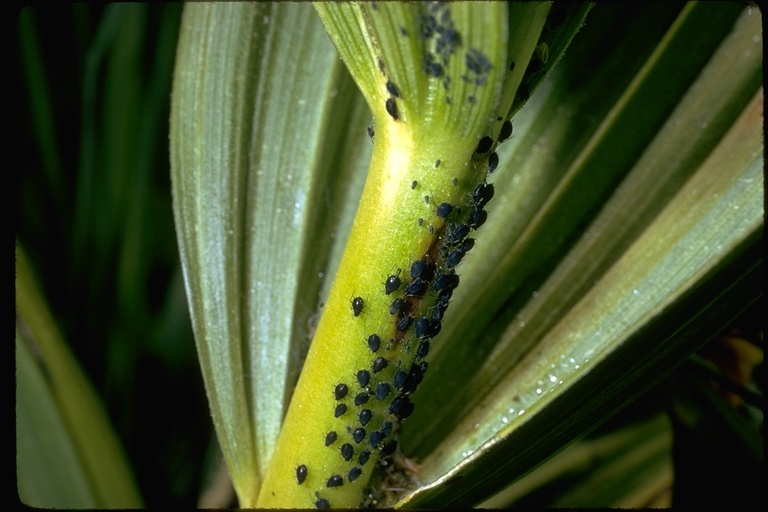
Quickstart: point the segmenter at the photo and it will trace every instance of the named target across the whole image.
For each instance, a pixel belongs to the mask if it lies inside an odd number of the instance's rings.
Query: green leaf
[[[16,377],[17,485],[20,500],[28,506],[44,508],[62,507],[67,508],[96,508],[96,503],[75,447],[54,400],[41,367],[34,359],[27,342],[17,328],[16,337]]]
[[[52,508],[135,508],[143,505],[122,450],[98,397],[63,340],[42,296],[22,247],[16,246],[16,303],[19,316],[16,339],[17,361],[17,472],[19,496],[28,506]]]
[[[311,6],[275,4],[188,5],[185,9],[175,73],[171,125],[171,154],[175,218],[198,351],[216,430],[242,507],[253,503],[273,451],[280,425],[309,340],[308,323],[317,306],[319,292],[338,224],[350,223],[352,212],[346,205],[355,202],[361,188],[360,171],[370,152],[365,136],[366,113],[363,103],[355,98],[354,86],[344,72]],[[340,140],[358,140],[358,149],[343,152],[338,149]],[[317,211],[328,206],[331,215],[317,215]],[[350,187],[328,187],[333,182]]]
[[[538,467],[526,477],[481,504],[480,508],[508,508],[512,506],[525,507],[533,500],[539,506],[566,508],[590,507],[621,508],[638,508],[652,506],[654,497],[667,494],[674,476],[671,453],[672,445],[672,431],[669,420],[662,414],[658,413],[653,417],[638,421],[600,436],[579,440]]]

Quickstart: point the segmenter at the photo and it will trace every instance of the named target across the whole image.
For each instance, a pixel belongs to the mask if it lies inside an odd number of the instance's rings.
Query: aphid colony
[[[348,418],[346,429],[328,431],[323,442],[325,446],[336,451],[340,460],[349,464],[345,470],[324,476],[325,489],[315,490],[315,507],[330,508],[329,492],[361,477],[372,457],[377,458],[382,465],[388,465],[398,446],[395,436],[401,423],[413,413],[414,405],[410,400],[428,369],[426,358],[429,353],[431,340],[440,332],[442,319],[460,279],[454,270],[474,246],[475,240],[468,235],[480,227],[487,218],[485,207],[494,195],[494,186],[484,181],[476,185],[466,203],[459,206],[444,202],[436,206],[434,213],[440,227],[433,231],[436,235],[430,249],[422,258],[412,261],[407,272],[399,269],[383,278],[381,292],[387,296],[394,296],[387,311],[393,318],[393,336],[385,342],[379,333],[370,333],[363,339],[371,355],[369,365],[354,371],[349,381],[337,383],[332,391],[335,404],[333,413],[335,418]],[[361,297],[351,299],[352,314],[357,318],[364,314],[365,300]],[[489,137],[483,137],[476,148],[476,157],[489,152],[493,144]],[[301,464],[296,467],[296,479],[299,486],[305,482],[311,468]],[[505,123],[499,137],[507,135],[512,132]],[[430,306],[422,308],[422,301],[431,293]],[[499,160],[489,158],[489,172]],[[388,85],[389,92],[395,96],[396,90]]]
[[[425,50],[422,65],[422,72],[430,78],[441,80],[443,88],[447,93],[451,88],[451,76],[446,71],[449,66],[454,55],[462,46],[462,36],[454,25],[449,6],[443,2],[426,2],[427,10],[419,14],[419,34],[422,39]],[[465,71],[460,78],[465,82],[479,87],[487,83],[489,73],[493,67],[486,55],[476,48],[468,48],[464,54],[464,67]],[[385,107],[388,114],[396,121],[400,118],[397,101],[400,96],[399,88],[389,79],[385,85],[389,96],[385,101]],[[466,95],[466,100],[472,104],[477,100],[476,96],[470,93]],[[384,63],[379,61],[379,70],[386,75]],[[401,26],[400,31],[402,36],[407,37],[407,30]],[[445,98],[446,103],[451,104],[453,99],[447,94]],[[437,160],[435,167],[439,166],[440,160]]]

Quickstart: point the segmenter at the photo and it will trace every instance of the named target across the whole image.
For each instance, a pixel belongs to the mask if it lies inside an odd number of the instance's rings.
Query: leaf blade
[[[324,274],[332,271],[331,250],[346,237],[341,231],[336,237],[337,222],[349,222],[350,210],[323,217],[313,214],[324,205],[340,209],[345,200],[356,202],[370,149],[361,143],[359,149],[343,153],[334,149],[343,135],[364,143],[366,110],[309,5],[290,4],[222,5],[188,6],[180,39],[175,82],[171,140],[175,215],[189,301],[201,365],[219,439],[242,507],[253,504],[273,452],[284,411],[309,343],[308,321],[316,309]],[[350,188],[330,191],[328,185],[335,179],[350,181]]]
[[[510,448],[512,438],[520,436],[515,444],[529,450],[534,443],[550,443],[539,434],[542,424],[535,417],[540,413],[552,425],[554,413],[564,414],[564,401],[572,414],[593,425],[597,414],[586,413],[611,394],[614,400],[622,387],[637,384],[642,374],[644,387],[660,377],[659,363],[665,360],[667,372],[718,329],[697,328],[698,340],[691,340],[688,334],[673,342],[679,328],[669,325],[669,314],[677,315],[681,305],[695,297],[702,315],[713,303],[701,305],[700,300],[712,301],[699,290],[719,281],[718,273],[729,272],[739,276],[735,281],[742,289],[750,291],[741,299],[748,303],[756,298],[754,285],[749,285],[757,267],[752,264],[743,267],[743,257],[753,258],[762,223],[762,187],[752,185],[762,183],[762,153],[760,126],[763,96],[759,93],[718,147],[654,222],[586,295],[544,338],[530,354],[467,417],[480,426],[469,439],[464,433],[470,428],[466,420],[444,442],[446,448],[434,450],[440,455],[425,462],[423,470],[429,475],[449,471],[441,482],[454,478],[464,470],[471,474],[477,458],[498,449],[496,458]],[[416,492],[414,504],[440,505],[446,499],[445,490],[435,486],[420,498]],[[476,487],[486,489],[485,485],[469,479],[456,484],[471,496],[478,497]],[[464,461],[456,460],[457,452],[475,454]],[[618,369],[617,360],[623,361],[624,378]],[[730,316],[718,317],[718,322],[728,324]],[[719,302],[733,301],[733,294]],[[516,463],[508,462],[506,471]],[[475,474],[475,479],[488,477]],[[561,408],[552,406],[556,400]],[[488,435],[497,428],[497,434]]]
[[[57,417],[59,437],[56,443],[64,458],[57,460],[67,466],[48,468],[62,486],[72,483],[79,488],[69,498],[82,499],[93,506],[107,508],[140,507],[142,502],[119,441],[115,434],[98,396],[62,338],[48,308],[23,249],[16,245],[16,302],[21,322],[20,331],[24,342],[33,343],[38,365],[45,378],[44,384],[56,410],[44,412],[44,404],[26,404],[20,405],[37,419]],[[26,363],[33,363],[28,360],[21,368],[25,382],[35,387],[33,372]],[[78,467],[82,477],[66,474],[73,465]],[[25,489],[39,485],[39,481],[22,483]],[[19,476],[35,478],[39,475],[26,472]],[[48,506],[63,506],[59,501]],[[47,496],[58,501],[59,495]],[[26,359],[24,353],[19,353],[20,359]],[[37,425],[38,432],[46,427]],[[21,447],[25,447],[24,432]],[[42,492],[37,498],[46,499]]]

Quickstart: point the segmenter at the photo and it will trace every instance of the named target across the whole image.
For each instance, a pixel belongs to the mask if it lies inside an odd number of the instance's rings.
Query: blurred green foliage
[[[101,396],[126,451],[147,506],[194,506],[200,490],[204,457],[215,444],[189,320],[177,252],[172,216],[167,138],[170,88],[181,9],[181,4],[64,4],[26,7],[18,15],[17,85],[22,99],[19,132],[22,169],[18,174],[16,197],[17,239],[25,247],[61,331]]]

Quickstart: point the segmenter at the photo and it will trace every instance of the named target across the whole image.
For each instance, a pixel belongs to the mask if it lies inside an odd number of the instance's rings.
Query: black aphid
[[[440,166],[441,162],[440,158],[439,160],[438,158],[435,162],[435,163],[434,167],[437,168]]]
[[[441,291],[450,289],[450,290],[454,289],[458,286],[459,282],[459,276],[453,273],[449,273],[447,274],[442,274],[437,277],[434,282],[433,285],[434,290],[439,293]]]
[[[403,395],[409,394],[415,391],[418,384],[420,384],[427,369],[428,365],[427,361],[423,361],[418,364],[412,364],[406,383],[403,387],[402,392]]]
[[[396,327],[399,332],[403,332],[407,330],[411,323],[412,319],[413,318],[408,315],[406,315],[398,320]]]
[[[452,290],[442,291],[438,296],[438,297],[436,305],[439,306],[447,306],[451,298],[452,294]]]
[[[430,343],[426,340],[422,340],[419,345],[416,353],[416,357],[420,359],[424,359],[428,354],[430,346]]]
[[[424,336],[428,331],[430,327],[430,324],[428,319],[422,317],[417,320],[414,324],[414,335],[418,337]]]
[[[471,228],[476,230],[484,224],[487,219],[487,212],[481,209],[473,208],[468,218],[468,224]]]
[[[398,289],[401,284],[401,280],[399,276],[400,275],[389,275],[385,283],[385,293],[388,295],[392,293]],[[399,274],[399,270],[398,273]]]
[[[485,182],[480,182],[475,188],[472,195],[473,203],[474,208],[483,208],[493,197],[495,193],[495,189],[493,185]]]
[[[512,122],[508,120],[503,123],[497,140],[500,143],[506,140],[512,135],[513,131],[513,127]]]
[[[356,395],[354,401],[355,405],[359,406],[364,404],[368,402],[369,396],[368,394],[363,392]]]
[[[350,470],[348,474],[348,478],[349,482],[353,482],[354,481],[361,475],[362,471],[360,467],[355,466]]]
[[[496,169],[498,165],[499,161],[498,153],[494,152],[489,155],[488,164],[488,173],[493,173]]]
[[[403,407],[405,403],[409,401],[408,396],[400,395],[395,398],[391,404],[389,408],[389,413],[395,413],[399,411]]]
[[[448,304],[447,302],[443,303],[437,302],[432,311],[431,320],[438,322],[442,321],[445,311],[447,308]]]
[[[352,307],[355,318],[356,317],[360,315],[364,307],[364,300],[360,297],[355,297],[352,301]]]
[[[388,361],[383,357],[379,356],[373,361],[372,368],[373,373],[377,373],[387,367],[388,363]]]
[[[417,385],[422,381],[428,367],[428,363],[425,361],[420,362],[420,363],[412,365],[411,369],[413,373],[414,379]]]
[[[362,369],[358,371],[357,376],[357,380],[360,386],[360,387],[365,388],[368,384],[370,380],[370,373],[368,370]]]
[[[465,252],[462,248],[458,248],[451,252],[446,258],[446,265],[448,269],[452,269],[456,267],[461,261],[465,254]]]
[[[393,423],[390,421],[385,421],[381,429],[381,432],[386,436],[390,435],[393,429]]]
[[[403,405],[403,406],[399,411],[394,414],[398,419],[402,421],[406,419],[412,415],[414,408],[414,404],[409,401]]]
[[[368,449],[361,451],[358,457],[358,464],[363,465],[368,461],[371,453]]]
[[[372,141],[373,140],[375,135],[375,131],[373,125],[369,125],[367,128],[367,133],[369,137]]]
[[[308,474],[308,470],[306,466],[307,465],[301,464],[303,465],[299,465],[296,469],[296,475],[299,486],[300,485],[306,480]]]
[[[406,295],[411,296],[423,296],[426,292],[428,288],[428,281],[424,278],[417,278],[407,285],[405,291]]]
[[[372,352],[376,352],[379,348],[381,343],[381,340],[379,336],[375,334],[371,334],[368,338],[367,342],[369,347]]]
[[[417,187],[418,183],[416,180],[414,180],[411,185],[411,189],[415,189]]]
[[[465,55],[465,64],[468,70],[479,75],[486,74],[492,69],[492,65],[486,56],[480,51],[471,47]]]
[[[317,509],[328,509],[330,508],[330,504],[328,500],[324,498],[320,498],[318,497],[314,504]]]
[[[410,274],[412,279],[416,279],[420,277],[424,274],[427,269],[427,263],[422,260],[416,260],[411,264]]]
[[[343,485],[343,478],[339,475],[333,475],[328,479],[327,483],[327,487],[330,488],[334,488]]]
[[[334,414],[337,419],[339,417],[346,413],[347,409],[347,407],[345,404],[341,403],[336,406]]]
[[[461,244],[461,248],[465,253],[469,251],[473,248],[475,243],[475,239],[473,238],[465,238]]]
[[[453,288],[449,289],[446,289],[441,291],[438,296],[438,304],[443,304],[447,305],[449,303],[453,293]]]
[[[412,414],[414,407],[410,400],[407,396],[402,395],[395,398],[392,402],[389,407],[389,412],[393,414],[400,419],[404,419],[408,417]]]
[[[334,443],[337,439],[337,433],[334,431],[330,431],[332,432],[328,432],[325,438],[325,446],[329,446]]]
[[[448,243],[453,244],[458,242],[465,238],[469,234],[470,230],[470,226],[466,224],[450,224],[447,234],[447,239]]]
[[[390,311],[389,311],[391,315],[395,315],[399,313],[403,308],[405,304],[405,300],[399,297],[395,299],[394,299],[390,307]]]
[[[383,445],[380,451],[380,455],[383,459],[383,457],[387,457],[393,454],[397,447],[397,441],[393,439],[389,441]]]
[[[344,398],[347,394],[348,392],[348,388],[346,384],[342,383],[336,386],[334,390],[334,395],[336,400],[340,400]]]
[[[388,396],[390,391],[390,386],[387,382],[382,382],[377,385],[375,391],[376,397],[378,400],[382,400]]]
[[[400,95],[399,89],[397,87],[392,81],[388,80],[386,84],[387,91],[393,96],[395,97],[399,97]]]
[[[364,409],[360,412],[359,416],[359,420],[362,426],[366,426],[370,421],[372,418],[372,411],[369,409]]]
[[[483,154],[489,151],[493,144],[493,140],[490,136],[485,136],[480,139],[476,148],[475,153],[479,154]]]
[[[450,204],[445,202],[440,204],[437,208],[436,215],[441,218],[446,219],[453,209],[453,206]]]
[[[387,111],[394,120],[399,120],[399,115],[398,110],[396,102],[394,98],[390,97],[391,98],[387,98],[385,105]]]
[[[357,427],[353,432],[353,439],[356,443],[360,443],[361,442],[365,439],[366,434],[366,430],[361,427]]]
[[[393,380],[393,387],[397,390],[402,389],[407,379],[408,375],[405,371],[401,370],[397,370],[394,375]]]
[[[369,442],[370,444],[373,448],[377,448],[381,442],[384,438],[384,436],[382,432],[378,431],[375,431],[370,434],[369,438]]]
[[[341,446],[340,451],[341,454],[345,461],[349,461],[354,455],[354,449],[352,445],[348,443],[346,443]]]
[[[440,78],[443,74],[444,70],[441,64],[436,62],[432,62],[429,67],[424,70],[429,75],[435,78]]]

